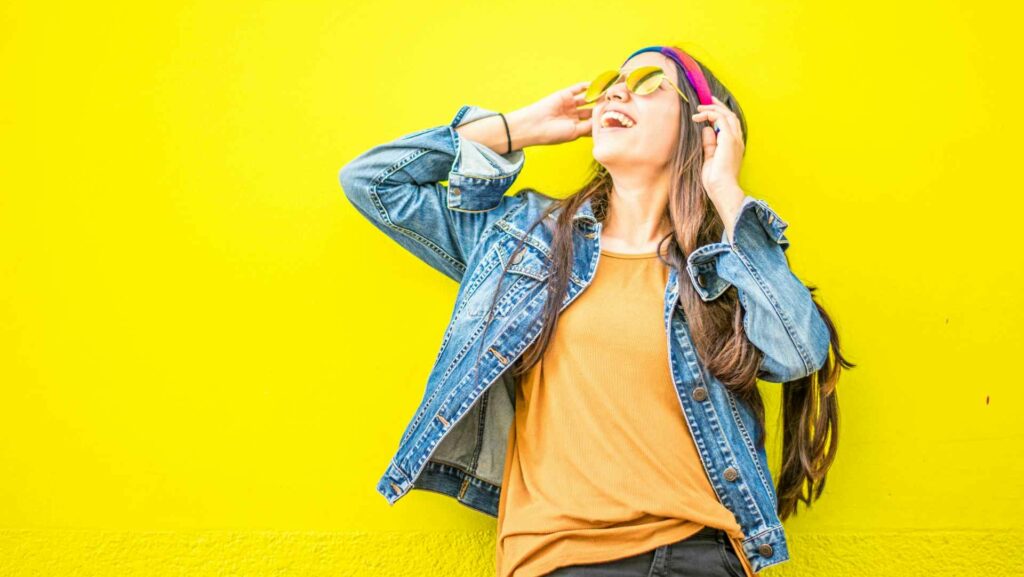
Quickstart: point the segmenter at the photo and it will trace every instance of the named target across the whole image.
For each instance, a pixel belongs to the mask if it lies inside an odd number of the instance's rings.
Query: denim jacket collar
[[[592,207],[592,202],[590,198],[586,198],[573,217],[574,223],[578,224],[582,221],[592,227],[598,224],[598,221]],[[559,208],[554,210],[551,216],[557,218],[563,209]]]

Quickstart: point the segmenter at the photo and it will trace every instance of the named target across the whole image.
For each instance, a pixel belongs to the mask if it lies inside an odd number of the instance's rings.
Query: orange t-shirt
[[[541,361],[522,377],[516,389],[515,418],[510,428],[499,506],[496,560],[497,577],[540,577],[562,566],[605,562],[639,554],[687,538],[706,526],[725,529],[749,576],[754,575],[738,543],[744,535],[732,512],[718,500],[704,469],[688,426],[669,370],[667,337],[664,322],[664,293],[669,270],[654,253],[631,255],[602,250],[594,281],[560,316],[551,342]]]

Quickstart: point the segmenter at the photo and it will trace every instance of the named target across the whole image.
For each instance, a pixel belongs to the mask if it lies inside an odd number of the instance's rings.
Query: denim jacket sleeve
[[[427,264],[460,283],[467,261],[483,231],[524,199],[522,195],[504,196],[525,163],[525,154],[521,149],[502,155],[481,144],[460,136],[454,128],[498,113],[481,108],[463,105],[449,124],[413,132],[367,150],[343,166],[339,172],[339,182],[346,196],[356,209],[376,227]]]
[[[727,234],[723,233],[721,242],[705,245],[692,252],[687,259],[687,269],[693,285],[704,302],[718,298],[729,286],[735,286],[744,312],[744,328],[748,339],[764,354],[758,375],[761,380],[780,383],[801,378],[817,371],[826,363],[830,342],[829,331],[807,288],[791,271],[784,253],[790,244],[784,233],[788,225],[762,200],[746,195],[734,223],[731,244]]]

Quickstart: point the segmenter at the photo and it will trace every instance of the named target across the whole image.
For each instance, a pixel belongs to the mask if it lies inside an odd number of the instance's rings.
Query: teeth
[[[634,126],[635,124],[631,119],[623,114],[616,111],[608,111],[603,114],[601,120],[603,127],[609,127],[609,119],[614,117],[616,119],[624,126],[628,128]]]

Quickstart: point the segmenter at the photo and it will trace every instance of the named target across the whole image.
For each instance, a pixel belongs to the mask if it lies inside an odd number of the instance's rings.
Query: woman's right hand
[[[530,126],[532,144],[550,145],[573,141],[582,136],[592,137],[592,107],[582,108],[586,89],[591,82],[579,82],[545,97],[517,112]]]

